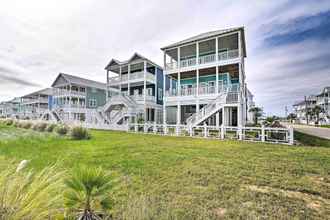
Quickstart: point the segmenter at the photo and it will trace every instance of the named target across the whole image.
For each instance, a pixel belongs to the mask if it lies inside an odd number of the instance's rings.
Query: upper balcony
[[[53,96],[58,97],[72,97],[85,98],[86,96],[86,92],[85,88],[70,88],[53,88]]]
[[[140,71],[138,72],[130,73],[126,73],[119,76],[113,77],[109,77],[108,80],[108,84],[111,85],[118,85],[123,84],[134,83],[144,81],[144,71]],[[152,83],[155,83],[156,79],[155,75],[149,72],[146,72],[146,81],[148,81]]]
[[[31,97],[27,98],[22,98],[22,103],[20,104],[25,105],[40,104],[40,103],[43,104],[47,104],[48,102],[48,98],[42,97]]]
[[[164,64],[166,72],[175,72],[179,70],[182,71],[188,71],[195,68],[199,66],[202,68],[211,67],[217,64],[221,65],[221,64],[225,65],[233,63],[240,61],[243,56],[245,56],[245,50],[243,50],[240,38],[240,33],[236,32],[228,35],[222,36],[217,36],[210,38],[184,44],[177,47],[164,49]]]

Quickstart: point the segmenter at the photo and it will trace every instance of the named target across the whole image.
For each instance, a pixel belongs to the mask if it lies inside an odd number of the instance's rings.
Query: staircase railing
[[[230,88],[228,87],[226,91],[221,93],[216,99],[212,101],[208,104],[199,110],[200,111],[193,114],[186,120],[187,124],[188,125],[192,126],[200,119],[204,118],[207,114],[211,112],[220,104],[225,104],[227,100],[227,96]]]

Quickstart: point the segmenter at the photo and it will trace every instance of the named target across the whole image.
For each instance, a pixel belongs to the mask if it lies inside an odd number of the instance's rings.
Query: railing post
[[[264,142],[265,142],[265,129],[264,125],[262,125],[261,130],[261,141]]]
[[[193,135],[193,129],[191,125],[189,127],[189,133],[192,138]]]
[[[225,137],[225,128],[223,123],[221,126],[221,139],[223,140]]]
[[[289,139],[289,143],[290,145],[294,145],[294,130],[292,126],[290,126],[289,129],[289,136],[290,134]]]
[[[144,123],[144,133],[148,132],[147,131],[147,125],[148,124]]]
[[[207,138],[207,126],[205,122],[204,125],[204,137]]]

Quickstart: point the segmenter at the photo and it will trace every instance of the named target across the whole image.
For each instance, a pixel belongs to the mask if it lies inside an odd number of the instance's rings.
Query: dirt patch
[[[268,194],[273,193],[271,194],[283,195],[289,198],[298,199],[303,200],[306,204],[307,207],[316,211],[320,212],[322,207],[330,207],[330,200],[316,195],[306,193],[298,192],[300,191],[285,190],[266,186],[246,185],[243,187],[245,188],[252,191]]]
[[[217,208],[213,210],[215,211],[214,212],[217,217],[223,218],[225,215],[225,213],[228,211],[224,208]]]

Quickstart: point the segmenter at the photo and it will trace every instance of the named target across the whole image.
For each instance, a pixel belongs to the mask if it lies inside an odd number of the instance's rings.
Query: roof
[[[53,88],[55,85],[57,80],[61,77],[63,77],[68,83],[85,86],[88,87],[102,89],[106,89],[106,84],[104,83],[99,82],[92,80],[91,80],[84,78],[63,73],[60,73],[55,80],[52,85]]]
[[[161,69],[164,69],[159,65],[157,64],[143,56],[136,52],[131,56],[131,58],[125,61],[120,61],[116,59],[111,59],[107,66],[105,67],[106,71],[112,64],[122,65],[126,65],[133,61],[134,59],[138,58],[142,60],[145,60],[150,63],[156,66]]]
[[[169,45],[161,48],[161,50],[165,50],[170,48],[175,47],[181,46],[185,44],[190,43],[201,40],[213,37],[220,35],[222,35],[233,32],[240,31],[242,32],[243,46],[244,57],[245,56],[246,56],[245,38],[244,31],[244,27],[237,27],[235,28],[231,28],[213,31],[208,32],[197,35],[175,43]]]
[[[29,94],[22,96],[23,97],[27,97],[37,95],[39,94],[44,95],[52,95],[52,89],[50,88],[44,88],[46,89],[39,90]]]
[[[329,87],[325,87],[320,94],[316,95],[319,97],[322,96],[327,93],[330,93],[330,85]]]

